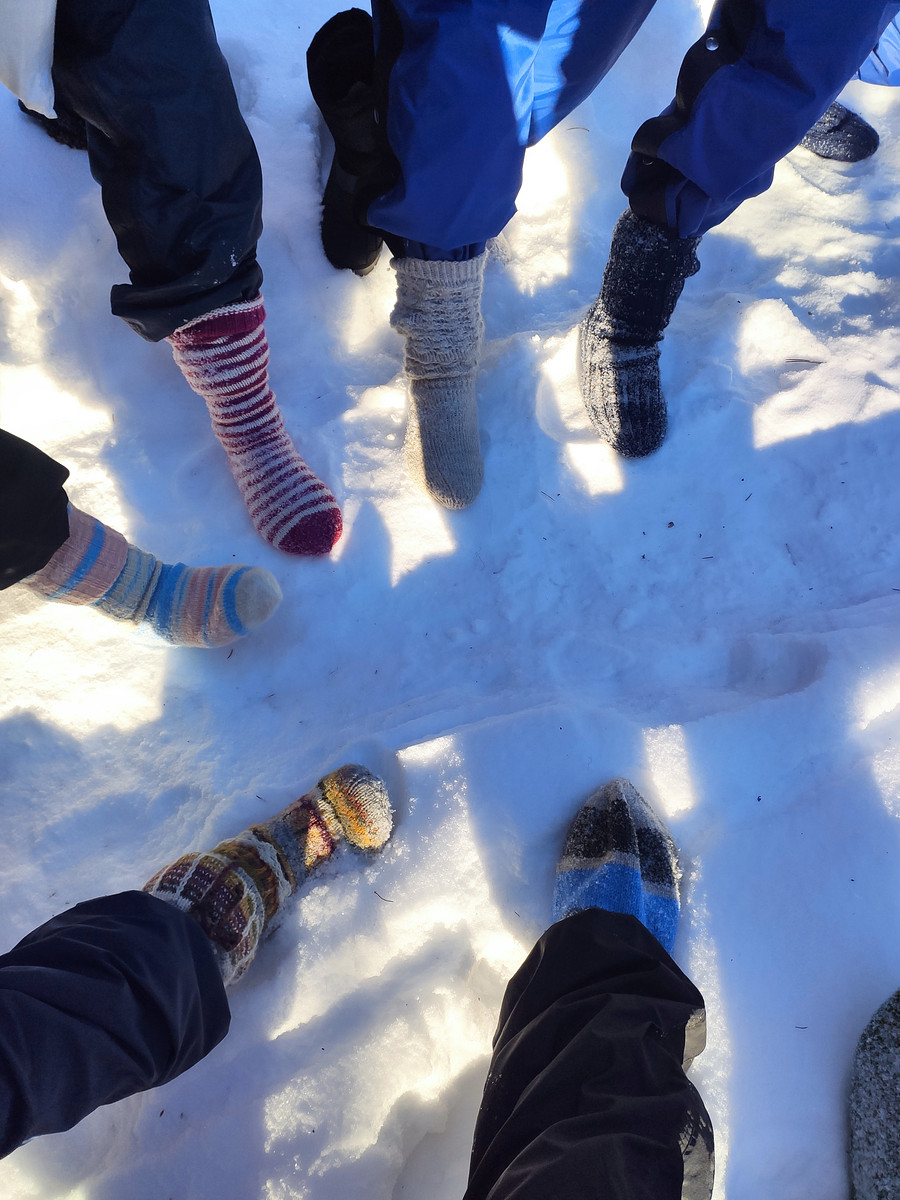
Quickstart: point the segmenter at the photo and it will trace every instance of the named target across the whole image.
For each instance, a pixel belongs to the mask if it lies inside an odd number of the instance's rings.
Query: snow
[[[840,167],[798,150],[778,167],[774,186],[706,237],[662,349],[671,431],[661,452],[642,462],[622,462],[592,434],[577,391],[573,329],[598,290],[612,227],[624,204],[617,183],[635,127],[667,102],[682,53],[702,27],[692,0],[662,3],[597,93],[530,155],[519,211],[488,263],[480,402],[487,481],[471,510],[449,515],[417,491],[404,471],[401,341],[388,325],[394,278],[385,259],[366,280],[333,272],[319,249],[320,130],[305,78],[305,46],[334,5],[214,1],[214,14],[266,175],[266,231],[261,244],[275,389],[304,454],[342,500],[346,533],[328,561],[291,561],[255,537],[199,400],[186,389],[165,347],[146,344],[108,314],[108,286],[126,278],[84,159],[28,127],[4,92],[0,112],[8,169],[0,182],[0,419],[71,467],[70,497],[168,561],[256,563],[275,571],[286,597],[273,619],[230,651],[175,650],[91,612],[42,602],[14,588],[1,599],[0,883],[7,945],[78,899],[140,885],[159,865],[275,811],[336,765],[355,759],[385,774],[397,813],[393,841],[371,862],[341,852],[301,893],[232,996],[232,1032],[208,1059],[171,1085],[98,1111],[71,1132],[33,1141],[0,1164],[0,1187],[7,1200],[226,1200],[458,1199],[464,1190],[470,1140],[504,983],[548,922],[554,865],[568,821],[594,786],[627,775],[670,822],[684,865],[683,919],[675,954],[707,996],[710,1044],[691,1072],[717,1127],[717,1197],[844,1200],[845,1096],[855,1041],[871,1013],[900,983],[900,528],[895,518],[900,397],[896,274],[900,256],[900,116],[891,91],[851,86],[847,101],[880,128],[883,145],[870,162]]]

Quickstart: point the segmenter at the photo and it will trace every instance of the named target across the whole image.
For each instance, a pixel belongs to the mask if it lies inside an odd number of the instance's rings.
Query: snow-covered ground
[[[372,863],[342,853],[303,891],[232,996],[232,1033],[206,1060],[173,1084],[97,1112],[71,1132],[31,1142],[0,1165],[0,1191],[9,1200],[344,1200],[459,1199],[494,1021],[506,980],[548,921],[554,865],[568,821],[595,784],[626,774],[668,819],[682,854],[686,889],[676,955],[707,996],[711,1043],[692,1071],[717,1126],[718,1197],[844,1200],[844,1098],[855,1040],[871,1012],[900,982],[900,527],[898,521],[900,182],[900,109],[891,91],[853,86],[848,100],[880,128],[884,144],[869,163],[836,167],[800,150],[779,166],[774,186],[707,237],[663,347],[671,432],[661,452],[642,462],[622,462],[592,434],[575,386],[573,328],[598,290],[612,225],[624,205],[617,183],[634,128],[668,101],[682,53],[701,28],[693,0],[664,0],[597,94],[530,155],[519,209],[486,273],[487,348],[479,392],[487,482],[472,510],[451,516],[419,494],[404,472],[401,341],[388,325],[394,281],[386,260],[366,280],[332,271],[318,247],[319,127],[305,77],[305,47],[334,4],[214,0],[214,15],[265,170],[267,228],[261,245],[275,384],[291,431],[342,502],[347,532],[327,562],[290,561],[255,537],[199,399],[186,388],[165,347],[146,344],[108,314],[107,288],[125,277],[84,157],[52,144],[0,96],[7,169],[0,180],[0,420],[70,466],[70,497],[168,561],[261,563],[277,573],[286,599],[270,623],[230,651],[175,650],[93,613],[4,592],[0,657],[0,875],[5,947],[55,912],[91,895],[140,885],[160,864],[269,815],[342,761],[359,760],[386,775],[397,811],[394,839]]]

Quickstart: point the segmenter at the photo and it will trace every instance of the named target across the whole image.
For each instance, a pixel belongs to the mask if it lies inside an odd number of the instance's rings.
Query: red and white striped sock
[[[312,472],[290,439],[268,380],[269,351],[264,327],[265,311],[261,294],[251,301],[219,309],[185,324],[168,338],[176,361],[191,388],[205,399],[214,430],[228,458],[229,464],[258,533],[268,542],[286,553],[311,555],[328,554],[340,536],[343,521],[336,500],[325,484]]]

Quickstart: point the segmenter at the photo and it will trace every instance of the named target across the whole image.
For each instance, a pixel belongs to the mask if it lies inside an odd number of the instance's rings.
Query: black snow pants
[[[239,110],[228,66],[219,49],[207,0],[58,0],[53,75],[58,101],[85,119],[91,172],[102,187],[103,204],[132,282],[112,287],[112,311],[150,341],[160,341],[185,322],[221,306],[255,297],[263,276],[256,260],[256,244],[261,232],[262,176],[255,146]]]
[[[556,923],[543,935],[507,988],[494,1041],[493,1056],[476,1125],[466,1200],[698,1200],[708,1200],[712,1190],[713,1138],[708,1112],[681,1065],[704,1048],[705,1024],[702,996],[655,939],[635,918],[590,908]]]
[[[208,939],[194,919],[155,897],[135,890],[82,903],[47,922],[0,958],[0,1157],[7,1154],[33,1135],[67,1130],[97,1107],[169,1081],[202,1059],[228,1032],[230,1015],[222,980]]]
[[[31,444],[0,429],[0,591],[41,569],[68,537],[67,496],[63,486],[69,474],[67,469]]]

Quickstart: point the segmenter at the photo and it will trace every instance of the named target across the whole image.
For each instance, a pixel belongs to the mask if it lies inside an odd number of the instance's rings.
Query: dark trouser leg
[[[63,485],[69,474],[68,470],[31,444],[0,429],[0,591],[39,571],[68,538],[67,497]]]
[[[228,67],[219,49],[206,0],[58,0],[53,79],[61,101],[87,121],[91,171],[102,187],[104,207],[132,282],[112,288],[112,310],[148,340],[161,340],[181,325],[220,306],[251,299],[259,291],[262,275],[256,260],[256,243],[261,231],[261,173],[255,148],[238,107]]]
[[[815,0],[717,0],[704,34],[687,53],[679,74],[675,101],[659,116],[644,123],[635,136],[622,184],[634,213],[683,237],[699,236],[725,219],[745,199],[763,192],[771,182],[774,165],[797,144],[857,70],[898,8],[897,0],[854,0],[853,4]]]
[[[544,934],[507,988],[495,1037],[493,1057],[475,1130],[467,1200],[589,1200],[680,1200],[682,1195],[708,1198],[712,1184],[712,1129],[702,1100],[683,1072],[682,1060],[702,1048],[702,996],[648,931],[634,918],[591,908],[558,922]]]
[[[99,1106],[168,1081],[198,1062],[224,1037],[231,1021],[223,984],[209,942],[199,925],[181,911],[144,892],[127,892],[82,903],[41,926],[0,959],[0,1157],[35,1135],[68,1129]]]

